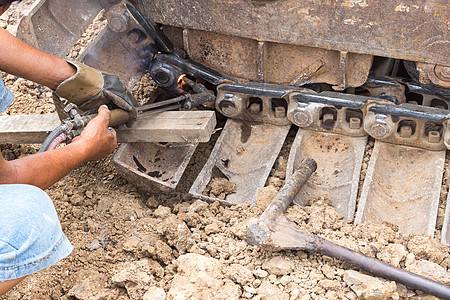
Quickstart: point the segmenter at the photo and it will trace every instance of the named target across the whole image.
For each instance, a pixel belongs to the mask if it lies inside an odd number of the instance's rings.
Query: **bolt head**
[[[304,127],[310,125],[312,121],[310,116],[309,113],[308,113],[304,111],[298,111],[294,113],[293,117],[293,121],[296,125],[300,127]]]
[[[230,101],[221,101],[219,104],[219,108],[222,112],[222,113],[227,116],[234,115],[237,111],[237,109],[236,104]]]
[[[388,136],[390,132],[388,127],[384,124],[377,123],[370,126],[370,135],[374,137],[374,138],[378,138],[380,139],[384,138]]]

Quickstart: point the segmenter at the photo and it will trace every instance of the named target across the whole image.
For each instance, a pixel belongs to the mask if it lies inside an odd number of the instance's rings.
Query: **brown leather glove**
[[[103,104],[113,104],[117,107],[130,112],[136,104],[134,98],[126,90],[117,76],[104,73],[96,69],[79,62],[72,61],[68,61],[68,63],[72,64],[77,70],[76,74],[62,82],[56,89],[55,94],[66,99],[70,102],[76,104],[80,109],[84,111],[96,109]]]

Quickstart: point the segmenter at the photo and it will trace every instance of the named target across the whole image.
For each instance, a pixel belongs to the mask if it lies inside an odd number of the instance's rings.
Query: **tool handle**
[[[111,111],[111,115],[109,123],[109,126],[115,126],[119,125],[124,124],[135,119],[136,117],[136,112],[134,111],[127,111],[120,109],[112,109]]]

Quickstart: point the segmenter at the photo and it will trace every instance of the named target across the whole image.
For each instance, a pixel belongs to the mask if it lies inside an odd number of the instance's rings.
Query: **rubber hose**
[[[54,139],[50,144],[47,149],[47,151],[53,150],[54,149],[61,143],[67,139],[67,137],[65,133],[62,133]]]
[[[55,139],[67,130],[68,130],[68,126],[65,124],[61,124],[53,130],[45,140],[41,146],[38,152],[43,152],[47,151],[49,147]]]

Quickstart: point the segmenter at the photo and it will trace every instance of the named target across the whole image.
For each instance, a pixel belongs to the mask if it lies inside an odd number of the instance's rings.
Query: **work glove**
[[[67,61],[77,69],[76,74],[62,82],[55,90],[56,95],[66,99],[70,102],[77,105],[80,110],[85,111],[96,109],[103,104],[107,105],[112,104],[119,108],[129,111],[133,110],[136,105],[136,102],[123,86],[120,80],[117,76],[105,73],[79,62],[71,61]]]

